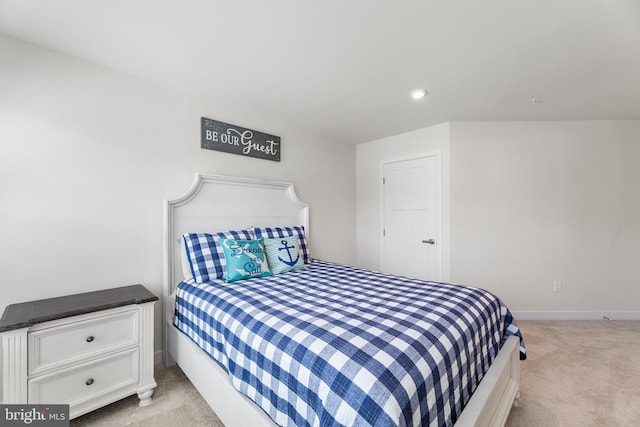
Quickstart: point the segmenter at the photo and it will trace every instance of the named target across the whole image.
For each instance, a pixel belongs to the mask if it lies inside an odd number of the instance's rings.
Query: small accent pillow
[[[189,233],[183,235],[184,250],[186,251],[192,274],[196,283],[203,283],[215,279],[224,279],[226,275],[226,261],[224,252],[222,248],[218,243],[218,238],[233,239],[253,239],[252,230],[246,229],[244,230],[232,230],[210,234],[204,233]]]
[[[226,276],[226,282],[231,282],[256,277],[264,277],[272,275],[265,257],[263,239],[253,240],[240,240],[219,238],[218,241],[224,251],[227,269]]]
[[[298,243],[299,240],[297,236],[291,236],[273,239],[265,239],[264,242],[267,260],[272,274],[278,274],[298,269],[305,268],[304,261]]]
[[[310,256],[303,226],[294,226],[290,227],[258,227],[252,228],[256,238],[261,238],[270,239],[294,236],[298,237],[300,249],[302,252],[304,263],[309,263]]]

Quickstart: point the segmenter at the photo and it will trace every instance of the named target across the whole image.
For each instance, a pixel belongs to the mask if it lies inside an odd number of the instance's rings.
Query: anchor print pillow
[[[231,282],[256,277],[264,277],[272,275],[266,260],[263,239],[255,240],[225,239],[221,237],[218,241],[222,247],[224,252],[226,263],[226,282]]]
[[[255,227],[251,229],[255,235],[255,238],[260,238],[271,239],[292,236],[297,236],[299,240],[298,242],[301,250],[304,261],[304,263],[310,263],[310,257],[309,250],[305,234],[305,230],[303,226],[294,226],[290,227]]]
[[[304,260],[299,245],[299,238],[296,236],[290,236],[271,239],[265,239],[264,242],[267,260],[272,274],[278,274],[298,269],[305,268]]]

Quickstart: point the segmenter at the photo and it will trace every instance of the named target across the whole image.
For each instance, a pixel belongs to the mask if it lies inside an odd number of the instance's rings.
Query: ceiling
[[[636,0],[327,0],[319,1],[301,0],[0,0],[0,33],[68,54],[194,95],[203,96],[291,120],[348,143],[360,143],[448,121],[574,120],[579,119],[640,119],[640,2]],[[408,94],[417,87],[429,92],[425,98],[415,102]]]

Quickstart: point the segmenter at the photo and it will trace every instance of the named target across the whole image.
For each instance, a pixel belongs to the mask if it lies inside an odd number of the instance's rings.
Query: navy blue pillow
[[[187,254],[193,277],[196,283],[201,283],[216,279],[224,279],[226,275],[226,261],[224,252],[222,248],[218,243],[218,238],[231,239],[252,239],[253,235],[249,229],[244,230],[232,230],[210,234],[206,233],[189,233],[183,235],[184,246]]]

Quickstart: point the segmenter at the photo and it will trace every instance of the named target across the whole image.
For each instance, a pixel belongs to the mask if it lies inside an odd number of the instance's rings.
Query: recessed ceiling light
[[[419,89],[412,91],[411,94],[410,94],[413,99],[418,100],[424,98],[424,96],[428,93],[424,90],[422,89]]]

